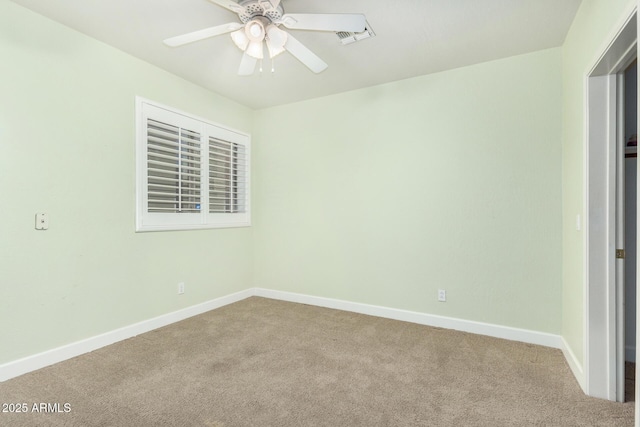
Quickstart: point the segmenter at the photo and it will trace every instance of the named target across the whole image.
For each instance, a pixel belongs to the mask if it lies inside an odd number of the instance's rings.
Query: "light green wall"
[[[256,112],[254,126],[254,186],[255,286],[264,287],[552,333],[561,333],[561,52],[558,48]],[[447,289],[448,302],[437,303],[437,289]]]
[[[0,338],[0,364],[253,286],[258,286],[561,334],[581,362],[583,357],[583,235],[575,230],[575,215],[583,212],[583,77],[607,38],[636,0],[584,0],[563,48],[553,49],[295,104],[254,112],[6,1],[0,0],[0,185],[0,323],[21,328],[3,328]],[[134,98],[137,94],[253,134],[254,227],[243,229],[134,234]],[[44,233],[33,230],[35,212],[49,212],[52,228]],[[436,303],[436,290],[448,290],[448,303]],[[185,280],[188,293],[178,298],[175,284]]]
[[[250,133],[252,111],[187,82],[5,0],[0,0],[0,191],[0,336],[0,364],[251,287],[251,228],[138,234],[134,233],[134,96],[140,95]],[[47,212],[51,218],[49,231],[34,231],[34,213]],[[177,282],[186,281],[186,294],[178,297]]]
[[[637,0],[583,0],[579,10],[563,46],[563,127],[562,144],[563,254],[563,322],[562,335],[580,363],[583,363],[584,305],[584,234],[576,231],[576,215],[580,214],[584,218],[584,184],[583,169],[585,142],[584,138],[585,92],[585,76],[598,58],[603,53],[607,43],[635,5]]]

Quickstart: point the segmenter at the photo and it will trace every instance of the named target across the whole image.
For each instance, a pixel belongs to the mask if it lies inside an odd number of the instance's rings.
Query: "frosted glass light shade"
[[[251,41],[248,46],[246,50],[246,54],[254,58],[259,59],[263,59],[264,55],[263,50],[263,45],[261,41]]]
[[[253,22],[249,24],[248,25],[248,31],[251,37],[255,38],[256,39],[260,38],[263,34],[263,27],[259,24],[257,22]]]
[[[256,18],[245,25],[245,31],[246,35],[251,42],[263,41],[265,37],[265,33],[266,33],[264,25],[260,20]]]
[[[249,44],[249,40],[245,33],[245,32],[244,28],[241,29],[231,33],[231,37],[234,43],[240,50],[245,51],[247,48]]]
[[[286,50],[284,47],[286,43],[287,39],[287,33],[276,26],[272,24],[268,26],[267,31],[266,43],[269,53],[271,59],[278,55],[282,53]]]

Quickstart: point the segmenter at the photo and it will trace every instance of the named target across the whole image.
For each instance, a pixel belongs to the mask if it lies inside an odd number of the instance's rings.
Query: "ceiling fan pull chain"
[[[262,74],[263,71],[262,60],[261,58],[259,61],[259,72]]]
[[[275,57],[274,57],[272,58],[271,59],[271,65],[272,65],[271,69],[271,73],[274,74],[275,72]]]

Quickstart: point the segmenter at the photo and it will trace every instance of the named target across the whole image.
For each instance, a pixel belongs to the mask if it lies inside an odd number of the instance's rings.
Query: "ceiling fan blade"
[[[325,70],[328,66],[326,63],[296,39],[287,33],[287,39],[284,48],[288,51],[302,63],[315,73],[319,73]]]
[[[257,59],[252,57],[245,53],[244,52],[242,58],[238,72],[238,75],[244,76],[253,75],[257,61]]]
[[[202,40],[208,38],[234,31],[243,27],[243,24],[239,23],[230,23],[197,31],[174,37],[164,40],[165,44],[171,47],[175,47]]]
[[[364,31],[366,26],[366,20],[365,15],[361,14],[297,14],[284,14],[279,22],[290,29],[329,31],[341,32],[339,31],[359,33]]]
[[[213,3],[217,4],[235,13],[240,13],[244,12],[245,9],[236,2],[232,0],[208,0]]]
[[[270,24],[267,28],[267,37],[265,40],[269,53],[269,57],[272,59],[276,56],[285,51],[285,46],[288,34],[284,31],[280,29],[274,24]]]

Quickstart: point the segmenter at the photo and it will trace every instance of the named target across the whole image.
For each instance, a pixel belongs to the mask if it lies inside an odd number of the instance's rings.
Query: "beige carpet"
[[[339,311],[254,297],[0,384],[1,403],[26,403],[30,410],[25,414],[0,413],[1,426],[440,426],[633,426],[633,403],[618,404],[584,396],[558,350]],[[32,413],[33,403],[58,403],[59,413]]]

